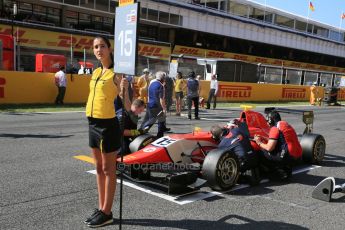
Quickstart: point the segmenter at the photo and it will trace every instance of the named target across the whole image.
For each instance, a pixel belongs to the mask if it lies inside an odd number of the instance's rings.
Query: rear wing
[[[306,127],[304,130],[303,134],[307,134],[312,132],[313,128],[313,124],[314,116],[313,111],[307,110],[288,109],[284,108],[270,107],[268,107],[264,109],[265,114],[271,113],[269,112],[276,111],[281,113],[285,113],[296,114],[302,115],[302,120]]]

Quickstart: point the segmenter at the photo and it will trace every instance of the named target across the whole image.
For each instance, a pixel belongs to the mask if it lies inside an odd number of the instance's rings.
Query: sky
[[[337,28],[339,28],[341,23],[341,28],[345,29],[345,19],[341,21],[341,15],[343,11],[345,14],[345,0],[311,0],[312,3],[316,11],[310,11],[309,16],[310,19],[323,23],[328,24]],[[295,14],[305,17],[308,17],[309,0],[253,0],[249,0],[251,1],[259,3],[264,5],[266,1],[267,6],[269,6],[289,12]]]

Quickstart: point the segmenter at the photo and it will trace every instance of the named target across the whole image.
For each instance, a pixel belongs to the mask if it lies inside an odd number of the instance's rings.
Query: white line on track
[[[179,195],[175,196],[169,195],[160,191],[141,184],[131,182],[127,180],[123,180],[123,184],[127,186],[138,190],[169,201],[181,205],[183,205],[195,202],[196,201],[203,200],[212,197],[222,195],[225,193],[231,192],[243,189],[250,187],[250,185],[246,184],[237,185],[233,189],[226,191],[219,192],[215,191],[207,192],[209,191],[201,191],[199,190],[191,192],[187,194]],[[322,166],[310,165],[312,166],[307,166],[293,171],[293,175],[313,170]],[[96,175],[96,170],[91,170],[86,172]],[[270,180],[264,179],[259,183],[266,183]],[[117,179],[117,183],[120,183],[120,179]]]

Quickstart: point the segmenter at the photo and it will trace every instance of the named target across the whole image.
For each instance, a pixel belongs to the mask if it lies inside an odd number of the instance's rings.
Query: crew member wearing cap
[[[138,80],[137,85],[139,89],[139,99],[143,100],[146,104],[147,102],[147,97],[148,89],[150,82],[150,72],[148,68],[146,68],[143,70],[143,74]]]
[[[143,121],[141,127],[142,130],[145,130],[148,126],[152,125],[151,122],[152,121],[156,118],[158,119],[158,130],[157,137],[162,137],[165,131],[170,131],[170,129],[166,127],[166,107],[164,93],[164,83],[166,75],[167,74],[161,71],[160,71],[156,73],[156,79],[152,80],[148,88],[148,97],[147,110]]]

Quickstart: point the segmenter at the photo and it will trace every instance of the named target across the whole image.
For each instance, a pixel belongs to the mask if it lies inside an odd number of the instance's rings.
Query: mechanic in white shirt
[[[213,109],[217,108],[216,107],[217,100],[218,86],[217,76],[214,73],[211,77],[210,85],[210,89],[207,104],[207,109],[210,109],[210,106],[212,98],[213,98]]]
[[[55,103],[56,105],[61,104],[62,106],[64,98],[66,89],[66,76],[65,71],[64,73],[65,68],[64,66],[60,66],[60,70],[55,74],[55,83],[58,88],[58,94],[56,98]]]

